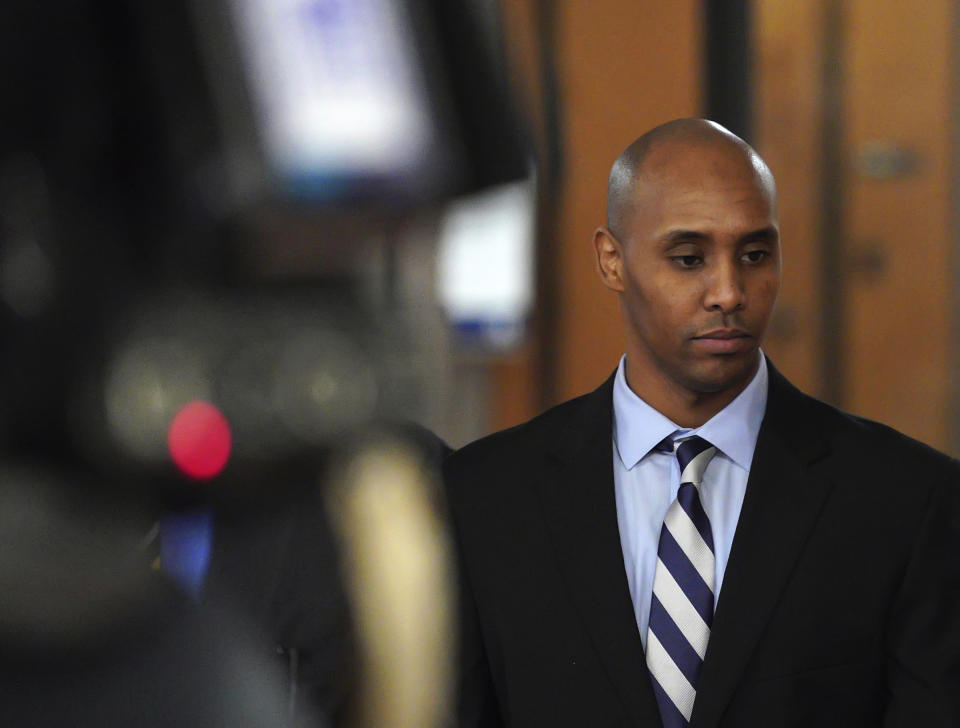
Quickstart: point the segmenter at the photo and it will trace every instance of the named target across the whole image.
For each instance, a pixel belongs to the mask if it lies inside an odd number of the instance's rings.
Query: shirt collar
[[[698,435],[712,444],[744,470],[749,470],[766,406],[768,390],[768,373],[765,357],[761,351],[759,369],[749,384],[735,399],[698,429],[683,433]],[[630,389],[625,380],[625,355],[621,360],[615,377],[613,397],[614,417],[614,442],[624,468],[631,469],[663,440],[682,428],[645,402]]]

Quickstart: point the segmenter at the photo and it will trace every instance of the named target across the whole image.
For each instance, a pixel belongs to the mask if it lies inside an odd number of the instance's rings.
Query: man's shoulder
[[[803,412],[797,414],[805,419],[828,445],[834,454],[847,461],[854,462],[866,472],[881,469],[890,474],[906,471],[916,473],[918,468],[925,472],[940,472],[957,476],[960,472],[960,463],[954,458],[884,423],[851,413],[796,390]]]
[[[498,481],[515,480],[527,469],[539,467],[545,456],[564,450],[564,443],[576,439],[579,430],[597,416],[597,409],[606,404],[612,414],[612,393],[607,382],[592,392],[558,404],[526,422],[488,435],[464,446],[445,459],[444,476],[448,486],[457,489],[468,488],[470,482],[483,482],[487,488]]]
[[[525,451],[529,448],[543,447],[555,441],[567,428],[579,421],[598,393],[592,392],[561,403],[523,423],[488,435],[470,443],[461,448],[448,457],[446,462],[453,465],[470,464],[474,465],[492,459],[498,459],[511,456],[519,451]]]

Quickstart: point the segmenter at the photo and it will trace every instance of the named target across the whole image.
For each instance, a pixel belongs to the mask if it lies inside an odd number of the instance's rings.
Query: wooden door
[[[889,0],[823,0],[806,4],[783,0],[755,0],[757,147],[772,166],[779,183],[786,266],[779,327],[775,326],[767,349],[785,372],[806,389],[858,414],[882,421],[939,448],[958,452],[956,357],[957,266],[953,176],[957,120],[954,109],[956,9],[949,0],[912,4]]]

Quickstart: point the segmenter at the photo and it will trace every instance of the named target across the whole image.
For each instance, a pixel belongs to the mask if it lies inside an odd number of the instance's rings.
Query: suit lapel
[[[741,513],[735,534],[711,633],[690,727],[717,725],[758,642],[815,524],[832,485],[826,478],[818,477],[810,467],[826,452],[823,437],[805,414],[809,408],[804,396],[791,385],[771,366],[767,411],[761,427]]]
[[[540,494],[547,523],[568,589],[609,678],[615,687],[634,722],[639,725],[659,725],[659,716],[633,611],[619,536],[613,480],[612,421],[612,378],[585,399],[583,415],[547,446],[552,452],[546,476],[540,483]]]

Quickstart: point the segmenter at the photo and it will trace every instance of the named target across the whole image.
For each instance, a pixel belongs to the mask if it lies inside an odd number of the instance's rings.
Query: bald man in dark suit
[[[610,173],[607,222],[593,236],[600,279],[619,296],[626,332],[626,352],[615,373],[596,391],[558,406],[527,423],[471,444],[448,459],[446,473],[462,566],[461,724],[475,726],[960,726],[960,511],[957,462],[885,426],[843,413],[796,390],[759,349],[780,285],[781,266],[774,177],[749,145],[715,123],[680,119],[648,132],[624,151]]]

